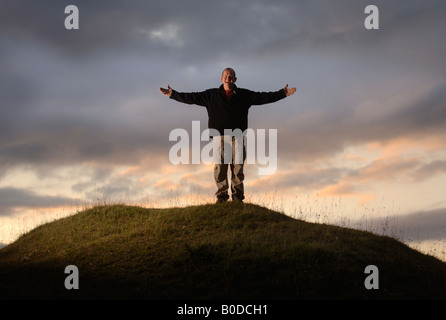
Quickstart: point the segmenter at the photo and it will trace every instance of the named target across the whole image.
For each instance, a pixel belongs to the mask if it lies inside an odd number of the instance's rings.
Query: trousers
[[[217,189],[215,194],[217,198],[228,199],[230,194],[228,194],[229,188],[228,170],[230,167],[231,175],[231,192],[232,200],[236,198],[242,200],[244,199],[244,184],[243,182],[245,177],[243,169],[244,169],[244,163],[246,159],[246,147],[243,139],[240,140],[230,136],[225,138],[225,136],[213,136],[214,146],[214,159],[215,163],[214,170],[214,178],[216,183]]]

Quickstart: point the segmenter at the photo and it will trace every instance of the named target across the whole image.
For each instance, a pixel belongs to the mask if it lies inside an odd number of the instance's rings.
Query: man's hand
[[[288,83],[283,89],[285,92],[286,96],[288,96],[292,95],[296,92],[296,88],[292,88],[288,89]]]
[[[170,85],[168,85],[168,89],[162,88],[160,88],[161,93],[166,96],[170,97],[172,93],[172,87],[171,89]]]

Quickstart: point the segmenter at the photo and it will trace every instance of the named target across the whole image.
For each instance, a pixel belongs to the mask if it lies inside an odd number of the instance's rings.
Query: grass
[[[116,205],[96,206],[73,215],[37,227],[0,251],[1,299],[220,299],[446,299],[446,263],[412,249],[395,239],[362,231],[324,224],[305,222],[254,204],[225,203],[217,205],[198,205],[181,208],[149,209],[136,206]],[[76,265],[79,270],[80,290],[67,290],[64,286],[66,265]],[[363,271],[369,264],[379,267],[379,290],[366,290],[364,284],[367,275]]]

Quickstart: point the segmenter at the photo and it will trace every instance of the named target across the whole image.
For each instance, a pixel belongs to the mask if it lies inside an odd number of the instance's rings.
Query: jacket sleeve
[[[285,91],[282,88],[281,90],[273,92],[252,92],[251,90],[251,104],[254,105],[261,105],[275,102],[280,100],[286,97]]]
[[[208,96],[209,96],[207,91],[199,92],[188,92],[190,93],[182,92],[178,92],[174,90],[173,90],[171,95],[170,98],[182,103],[199,105],[200,106],[206,106],[208,103]]]

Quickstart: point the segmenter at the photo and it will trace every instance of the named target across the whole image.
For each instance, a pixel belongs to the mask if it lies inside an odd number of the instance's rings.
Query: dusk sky
[[[248,126],[253,129],[278,129],[277,170],[273,175],[259,176],[256,164],[246,166],[245,201],[272,207],[293,216],[309,220],[366,227],[376,223],[379,229],[383,222],[393,222],[391,234],[399,235],[407,241],[435,243],[435,254],[446,259],[446,54],[446,2],[429,0],[360,1],[356,0],[269,1],[265,0],[223,1],[97,1],[1,0],[0,5],[0,243],[12,242],[19,222],[31,225],[43,217],[61,215],[95,203],[124,203],[148,206],[179,206],[214,202],[215,186],[212,165],[200,164],[173,165],[169,160],[169,150],[175,143],[169,140],[169,133],[177,127],[191,132],[192,121],[200,121],[202,130],[208,126],[206,109],[179,103],[162,95],[158,88],[170,86],[177,91],[200,91],[220,86],[221,71],[228,66],[237,72],[237,86],[255,91],[276,91],[288,84],[298,89],[294,95],[273,104],[251,107]],[[79,30],[67,30],[64,25],[67,5],[76,5],[79,10]],[[364,25],[367,4],[379,8],[379,29],[367,30]]]

